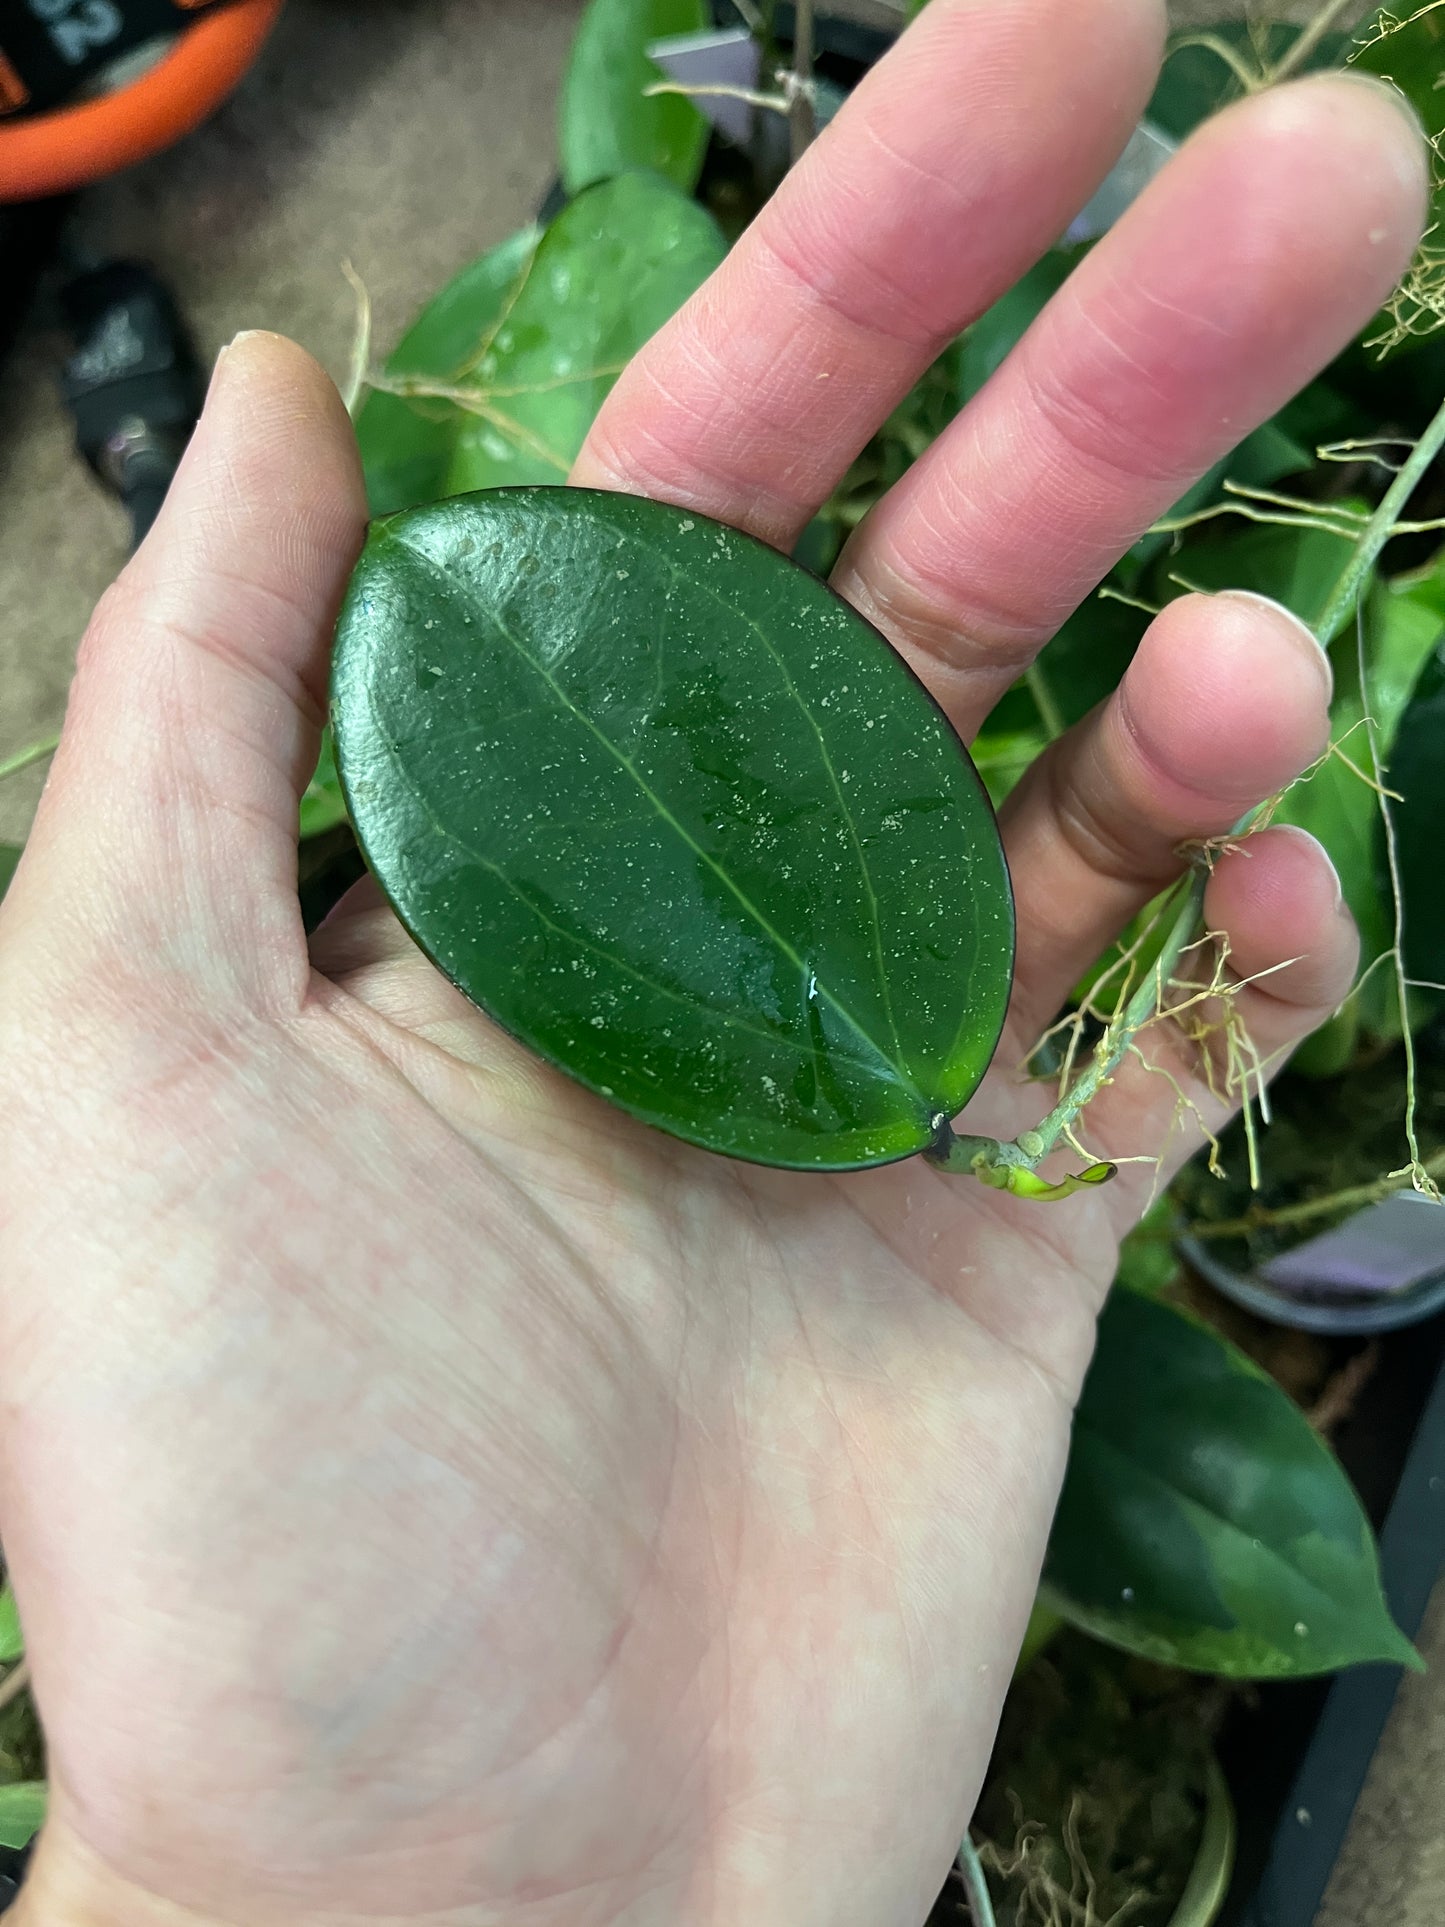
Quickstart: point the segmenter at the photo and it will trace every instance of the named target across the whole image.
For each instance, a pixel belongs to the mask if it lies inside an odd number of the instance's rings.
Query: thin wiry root
[[[343,399],[349,415],[355,420],[361,401],[368,387],[367,372],[371,358],[372,320],[372,303],[368,288],[349,260],[342,261],[342,272],[352,290],[356,305],[355,327],[347,381]]]
[[[1158,1153],[1110,1161],[1149,1163],[1159,1172],[1168,1141],[1191,1120],[1208,1147],[1209,1168],[1214,1176],[1224,1176],[1220,1142],[1199,1104],[1169,1068],[1148,1058],[1137,1038],[1166,1019],[1180,1030],[1197,1053],[1200,1077],[1208,1094],[1222,1107],[1243,1109],[1252,1188],[1259,1188],[1260,1170],[1257,1123],[1269,1124],[1267,1081],[1269,1069],[1251,1037],[1237,1002],[1242,991],[1299,961],[1292,957],[1242,979],[1231,971],[1227,939],[1205,934],[1181,951],[1176,970],[1191,956],[1209,949],[1212,957],[1205,978],[1172,974],[1166,981],[1157,962],[1153,964],[1155,1013],[1129,1039],[1125,1050],[1152,1075],[1163,1077],[1175,1094],[1176,1106]],[[1123,989],[1113,1008],[1122,1010],[1138,972],[1137,953],[1148,939],[1154,919],[1099,980],[1082,1004],[1044,1032],[1030,1056],[1061,1035],[1068,1036],[1058,1086],[1061,1094],[1071,1087],[1087,1023],[1103,1021],[1099,1001],[1104,985],[1123,971]],[[1091,1054],[1097,1064],[1107,1064],[1119,1041],[1112,1018],[1094,1043]],[[1061,1134],[1076,1154],[1092,1162],[1092,1156],[1071,1124]]]

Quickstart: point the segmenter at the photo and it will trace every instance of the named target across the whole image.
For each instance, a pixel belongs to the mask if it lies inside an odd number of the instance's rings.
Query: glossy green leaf
[[[542,232],[530,225],[471,262],[427,304],[384,365],[391,381],[450,387],[470,382],[501,321],[505,308],[529,269]],[[386,514],[442,495],[459,430],[467,418],[459,408],[444,400],[420,394],[410,398],[373,390],[360,410],[356,425],[369,502],[374,514]]]
[[[647,96],[646,88],[664,77],[645,52],[650,43],[670,35],[697,32],[711,23],[706,0],[589,0],[576,31],[561,94],[559,140],[563,184],[570,194],[634,169],[652,169],[689,193],[698,179],[708,138],[708,123],[691,101],[681,96]]]
[[[1378,865],[1380,810],[1375,791],[1356,771],[1370,771],[1370,743],[1363,723],[1367,713],[1373,718],[1382,761],[1389,765],[1402,714],[1441,630],[1441,618],[1431,601],[1439,585],[1416,581],[1413,594],[1403,585],[1376,585],[1364,610],[1368,694],[1360,690],[1358,637],[1352,624],[1342,631],[1331,650],[1336,690],[1331,709],[1331,735],[1350,762],[1333,755],[1286,795],[1277,819],[1306,829],[1323,843],[1336,865],[1345,899],[1360,929],[1362,969],[1391,947],[1394,937],[1393,905]],[[1376,1034],[1399,1035],[1399,1015],[1393,983],[1385,971],[1374,972],[1362,995],[1360,1017]],[[1349,1039],[1338,1039],[1341,1052]]]
[[[1195,529],[1181,551],[1162,557],[1158,565],[1160,597],[1184,593],[1186,585],[1210,591],[1238,588],[1267,596],[1282,603],[1314,628],[1350,556],[1349,542],[1325,530],[1251,523],[1227,517]]]
[[[353,821],[369,861],[411,933],[446,973],[520,1039],[641,1119],[710,1148],[781,1166],[842,1168],[916,1153],[970,1095],[992,1054],[1007,1003],[1012,953],[1012,900],[993,816],[966,753],[936,706],[874,629],[805,571],[749,537],[667,505],[590,490],[526,489],[445,502],[378,525],[362,556],[339,624],[332,718]]]
[[[335,762],[332,734],[328,726],[322,733],[317,766],[301,799],[299,833],[302,838],[318,835],[346,820],[346,804]]]
[[[463,413],[442,493],[453,494],[504,485],[563,481],[598,410],[626,362],[686,300],[721,260],[726,248],[716,224],[704,209],[654,174],[624,175],[583,193],[553,220],[508,302],[504,320],[467,378],[471,413]]]
[[[959,398],[966,399],[977,393],[1000,366],[1050,300],[1057,293],[1089,248],[1058,246],[1040,258],[1028,272],[969,328],[961,342],[959,357]]]
[[[1095,595],[1088,598],[1063,624],[1041,652],[1035,665],[1035,682],[1022,681],[1009,691],[989,716],[989,734],[1043,728],[1037,692],[1040,683],[1053,710],[1064,727],[1077,722],[1117,686],[1134,655],[1150,619],[1147,613],[1129,604]]]
[[[4,896],[18,864],[21,853],[20,846],[0,844],[0,900]]]
[[[18,1660],[24,1653],[24,1640],[13,1590],[7,1582],[0,1591],[0,1664],[10,1664]]]
[[[1419,982],[1445,983],[1445,891],[1441,887],[1441,843],[1445,830],[1445,645],[1444,641],[1433,650],[1412,701],[1401,722],[1389,764],[1388,781],[1403,799],[1393,810],[1405,914],[1403,952],[1407,973]],[[1382,892],[1389,888],[1382,825],[1375,859]]]
[[[1117,1278],[1119,1285],[1152,1298],[1162,1292],[1178,1274],[1180,1266],[1171,1237],[1178,1225],[1179,1210],[1167,1193],[1157,1199],[1139,1225],[1125,1237],[1120,1249]]]
[[[44,1781],[23,1781],[0,1785],[0,1846],[16,1850],[25,1847],[38,1831],[45,1818],[47,1799],[47,1787]]]
[[[1085,1631],[1146,1658],[1235,1677],[1301,1677],[1372,1659],[1417,1663],[1411,1646],[1391,1620],[1383,1598],[1374,1539],[1357,1497],[1333,1455],[1275,1381],[1208,1328],[1164,1304],[1124,1289],[1113,1292],[1101,1320],[1097,1352],[1078,1408],[1068,1471],[1046,1563],[1043,1600]]]

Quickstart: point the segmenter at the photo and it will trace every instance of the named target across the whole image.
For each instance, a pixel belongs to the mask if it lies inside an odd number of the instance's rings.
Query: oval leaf
[[[807,573],[746,535],[666,505],[610,493],[528,488],[450,501],[381,523],[363,553],[339,625],[332,712],[343,781],[364,852],[409,930],[449,977],[524,1042],[641,1119],[709,1148],[776,1165],[842,1169],[919,1152],[976,1087],[1001,1030],[1012,968],[1012,897],[993,815],[964,749],[936,706],[876,630]]]
[[[708,212],[654,174],[631,174],[591,189],[563,210],[550,225],[505,303],[504,315],[465,379],[467,393],[441,494],[454,494],[493,486],[564,481],[588,429],[622,368],[721,262],[726,244]]]
[[[563,183],[570,194],[633,169],[653,169],[689,193],[697,182],[708,138],[708,123],[690,100],[677,95],[649,96],[646,89],[665,78],[647,56],[647,46],[666,36],[698,32],[711,23],[706,0],[590,0],[577,27],[563,84],[560,109],[559,140]]]
[[[0,900],[4,896],[20,859],[21,847],[13,845],[0,844]]]
[[[1069,1621],[1112,1644],[1161,1662],[1236,1677],[1300,1677],[1371,1659],[1414,1663],[1413,1649],[1391,1620],[1383,1598],[1374,1539],[1357,1497],[1334,1456],[1275,1382],[1213,1331],[1162,1303],[1116,1288],[1101,1319],[1098,1349],[1079,1404],[1066,1480],[1050,1543],[1042,1598]]]

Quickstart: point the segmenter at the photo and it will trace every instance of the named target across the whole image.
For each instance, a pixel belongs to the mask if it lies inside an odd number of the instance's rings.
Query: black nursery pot
[[[1363,1665],[1330,1680],[1271,1684],[1259,1688],[1252,1710],[1239,1712],[1223,1734],[1218,1752],[1238,1805],[1239,1840],[1235,1876],[1220,1927],[1313,1927],[1401,1679],[1398,1665]],[[1379,1363],[1356,1408],[1333,1441],[1379,1533],[1384,1591],[1396,1621],[1411,1639],[1417,1636],[1433,1589],[1441,1577],[1445,1530],[1445,1311],[1426,1322],[1382,1337]]]

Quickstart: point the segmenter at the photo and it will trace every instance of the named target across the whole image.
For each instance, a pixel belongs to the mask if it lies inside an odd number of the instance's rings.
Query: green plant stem
[[[814,0],[796,0],[794,12],[794,38],[791,101],[789,119],[792,164],[796,165],[816,136],[816,124],[812,88],[814,56]]]
[[[1388,791],[1384,781],[1385,771],[1380,749],[1378,728],[1367,703],[1364,718],[1377,804],[1382,823],[1394,914],[1392,957],[1405,1063],[1405,1095],[1404,1130],[1410,1161],[1408,1171],[1415,1188],[1439,1203],[1440,1190],[1423,1166],[1417,1134],[1417,1068],[1409,1008],[1409,992],[1404,959],[1404,898],[1395,825]],[[1368,690],[1363,610],[1357,606],[1357,656],[1359,681],[1362,695]]]
[[[1056,741],[1065,731],[1065,722],[1047,677],[1039,662],[1035,660],[1025,672],[1025,682],[1033,699],[1042,725],[1049,740]]]
[[[956,1864],[963,1883],[971,1915],[972,1927],[996,1927],[996,1919],[979,1855],[970,1837],[966,1834],[960,1846]]]
[[[1155,965],[1130,998],[1121,1017],[1111,1025],[1092,1063],[1085,1069],[1068,1092],[1028,1138],[1040,1140],[1038,1148],[1028,1144],[1035,1165],[1048,1155],[1122,1063],[1140,1030],[1156,1016],[1163,1004],[1164,993],[1185,950],[1198,939],[1209,870],[1202,866],[1191,878],[1182,904],[1168,932]]]
[[[1170,1242],[1181,1234],[1204,1240],[1247,1236],[1262,1229],[1306,1223],[1315,1218],[1372,1204],[1398,1193],[1401,1188],[1400,1174],[1390,1173],[1374,1180],[1291,1205],[1274,1208],[1258,1208],[1234,1219],[1196,1223],[1185,1226],[1182,1233],[1175,1226],[1139,1227],[1133,1235],[1142,1239]],[[1422,1169],[1429,1178],[1437,1181],[1445,1177],[1445,1151],[1423,1162]]]
[[[1376,561],[1395,530],[1399,517],[1422,478],[1445,446],[1445,404],[1441,405],[1361,532],[1350,558],[1333,589],[1315,630],[1320,638],[1333,637],[1347,620]]]
[[[1269,84],[1276,85],[1297,73],[1312,56],[1327,33],[1350,12],[1358,9],[1359,0],[1328,0],[1304,27],[1297,39],[1270,71]]]
[[[31,744],[0,763],[0,780],[14,775],[53,754],[58,746],[60,738],[58,733],[41,741]]]

